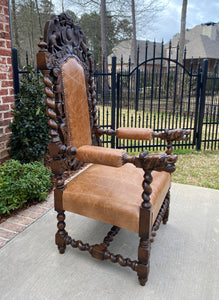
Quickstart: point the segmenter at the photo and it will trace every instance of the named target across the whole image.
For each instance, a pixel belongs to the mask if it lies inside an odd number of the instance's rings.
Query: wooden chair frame
[[[109,135],[117,135],[117,130],[105,130],[100,127],[97,122],[97,116],[96,99],[94,77],[94,64],[91,55],[91,53],[86,45],[84,35],[79,25],[74,24],[72,18],[66,14],[62,14],[57,16],[53,16],[47,23],[45,28],[44,35],[41,39],[39,45],[40,49],[37,55],[38,68],[43,72],[43,81],[45,85],[44,91],[46,96],[47,112],[49,119],[51,142],[49,146],[49,152],[53,159],[51,167],[56,177],[56,186],[54,194],[55,208],[58,214],[58,230],[56,234],[56,243],[60,252],[64,254],[66,246],[70,244],[74,248],[78,248],[83,251],[88,251],[93,257],[101,260],[108,259],[114,263],[118,263],[122,266],[127,266],[136,271],[141,285],[145,285],[148,278],[151,243],[162,220],[165,225],[168,219],[169,212],[170,192],[167,193],[155,222],[152,225],[152,209],[150,201],[150,195],[152,191],[150,185],[152,181],[151,170],[162,171],[166,171],[172,173],[175,169],[176,155],[172,155],[172,142],[178,140],[187,139],[190,133],[188,130],[176,129],[178,130],[166,130],[160,133],[152,132],[152,137],[160,138],[167,141],[167,148],[166,153],[156,154],[149,154],[146,150],[136,156],[130,156],[125,153],[122,157],[122,164],[131,163],[144,170],[142,201],[140,209],[139,233],[140,241],[138,249],[138,260],[133,260],[123,257],[119,254],[115,255],[108,250],[108,247],[113,238],[119,231],[119,227],[114,225],[100,244],[93,245],[72,239],[65,230],[65,216],[62,204],[62,197],[65,186],[63,178],[64,171],[71,169],[77,169],[82,163],[76,160],[77,149],[70,146],[68,134],[67,117],[65,109],[63,94],[63,89],[61,79],[61,67],[64,61],[69,57],[74,57],[78,59],[83,66],[87,85],[88,105],[90,116],[90,125],[93,145],[101,146],[100,136],[104,134]]]

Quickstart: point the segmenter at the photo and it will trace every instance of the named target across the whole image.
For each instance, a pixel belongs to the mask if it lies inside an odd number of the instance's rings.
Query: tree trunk
[[[179,61],[182,65],[183,63],[183,58],[185,43],[185,38],[186,22],[186,18],[187,4],[187,0],[183,0],[182,6],[181,21],[180,39],[179,44]]]
[[[101,5],[100,9],[101,13],[101,41],[102,55],[103,69],[103,73],[108,73],[108,69],[107,50],[107,31],[106,20],[107,16],[106,11],[106,0],[101,0]],[[103,83],[104,97],[103,102],[105,99],[107,103],[108,101],[109,95],[108,76],[103,76]]]
[[[131,0],[132,17],[132,21],[133,33],[133,46],[134,62],[134,66],[137,66],[137,44],[136,29],[136,25],[135,8],[135,0]]]
[[[186,20],[187,1],[188,0],[183,0],[182,6],[181,19],[181,25],[180,36],[179,45],[178,62],[182,64],[183,65],[184,56],[185,38]],[[182,96],[181,92],[182,88],[182,76],[183,70],[182,68],[178,68],[177,81],[176,100],[176,108],[179,108],[180,104],[182,100]]]
[[[102,52],[102,56],[105,61],[104,68],[107,67],[107,40],[106,35],[107,31],[106,24],[106,0],[101,0],[101,40]],[[104,70],[107,71],[107,69]]]
[[[15,41],[15,47],[17,48],[18,58],[18,65],[21,66],[20,63],[20,54],[19,56],[20,50],[20,43],[18,33],[18,27],[17,22],[16,11],[15,0],[11,0],[12,8],[12,21],[14,33]]]
[[[38,0],[35,0],[36,8],[39,21],[40,32],[42,36],[43,34],[42,25],[41,16],[39,11]]]

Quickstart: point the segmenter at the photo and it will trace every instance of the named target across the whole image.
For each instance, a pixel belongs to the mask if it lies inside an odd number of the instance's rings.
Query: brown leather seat
[[[68,183],[63,195],[63,209],[69,211],[98,220],[109,224],[118,226],[135,232],[139,232],[139,213],[142,200],[142,185],[141,185],[144,173],[142,169],[136,168],[134,165],[128,164],[118,168],[95,164],[91,166]],[[170,173],[152,171],[153,181],[151,185],[152,191],[151,197],[152,211],[152,219],[154,223],[162,204],[170,186]]]

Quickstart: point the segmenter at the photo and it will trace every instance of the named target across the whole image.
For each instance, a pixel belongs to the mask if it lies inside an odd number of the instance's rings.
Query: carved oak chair
[[[56,242],[60,253],[64,253],[67,245],[87,251],[95,258],[102,260],[108,259],[123,266],[127,266],[136,271],[141,285],[145,285],[148,278],[151,243],[162,220],[164,224],[168,221],[170,194],[171,174],[175,169],[176,155],[172,155],[172,140],[188,139],[189,131],[181,130],[166,130],[160,133],[156,133],[151,129],[119,128],[115,130],[104,130],[97,124],[97,115],[93,61],[89,50],[86,45],[83,33],[78,25],[74,24],[71,16],[64,14],[52,17],[46,24],[44,34],[39,44],[40,49],[37,55],[38,68],[42,71],[44,77],[47,111],[49,118],[51,140],[49,151],[53,159],[51,166],[56,176],[56,186],[54,194],[55,208],[58,214],[58,230],[56,234]],[[65,230],[65,210],[113,225],[113,226],[101,244],[92,245],[72,239]],[[102,148],[100,138],[102,134],[113,135],[121,139],[151,140],[155,137],[167,140],[167,153],[149,154],[146,150],[136,156],[129,156],[124,150]],[[121,227],[138,233],[140,240],[138,248],[138,259],[133,261],[120,255],[114,255],[107,248]],[[83,163],[93,163],[89,167],[72,180],[65,186],[62,173],[68,169],[76,169]]]

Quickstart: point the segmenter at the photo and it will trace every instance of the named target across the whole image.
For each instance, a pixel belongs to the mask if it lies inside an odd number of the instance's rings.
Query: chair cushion
[[[96,165],[94,164],[69,182],[63,194],[63,209],[113,225],[136,232],[139,232],[139,211],[142,201],[142,194],[143,190],[142,186],[144,171],[131,164],[126,164],[120,168],[116,168],[102,165]],[[151,185],[152,189],[151,200],[153,214],[152,218],[154,223],[167,192],[170,187],[170,181],[171,177],[169,173],[152,171],[153,181]]]
[[[69,135],[68,137],[70,145],[77,148],[83,145],[90,145],[92,141],[91,140],[91,135],[89,114],[87,93],[86,89],[84,69],[82,65],[78,61],[75,57],[69,57],[62,66],[62,80],[64,88],[65,103],[66,107],[68,123],[69,128],[68,131]]]

